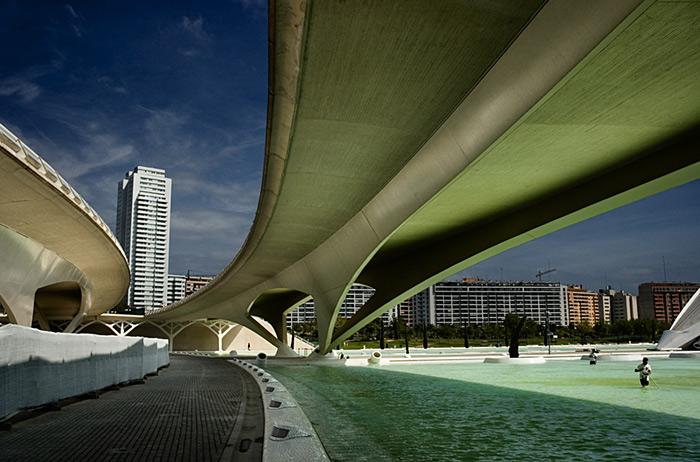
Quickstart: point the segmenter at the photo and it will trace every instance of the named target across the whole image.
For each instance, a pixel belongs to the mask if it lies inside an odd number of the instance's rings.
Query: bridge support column
[[[217,320],[215,321],[208,321],[203,323],[209,330],[217,336],[218,342],[218,352],[221,353],[223,352],[223,339],[237,324],[229,321],[221,320]]]
[[[0,224],[0,255],[2,255],[2,270],[0,274],[0,300],[11,322],[23,326],[31,327],[35,310],[36,295],[38,290],[56,283],[72,282],[81,288],[82,296],[81,305],[78,314],[81,318],[88,310],[92,300],[92,292],[91,287],[86,276],[68,261],[34,241]]]
[[[2,304],[11,323],[27,327],[31,327],[33,319],[34,308],[33,307],[33,295],[31,298],[31,303],[25,302],[27,297],[20,294],[14,294],[12,305],[4,298]],[[0,291],[4,288],[0,287]]]
[[[253,331],[275,346],[277,350],[276,356],[283,357],[296,357],[298,356],[291,347],[270,332],[253,317],[245,317],[247,318],[236,319],[235,321]]]
[[[320,297],[314,297],[314,306],[316,314],[319,340],[319,350],[323,355],[332,349],[332,341],[334,333],[335,325],[338,315],[338,307],[344,298],[345,291],[338,290],[337,293],[331,292],[327,293]]]

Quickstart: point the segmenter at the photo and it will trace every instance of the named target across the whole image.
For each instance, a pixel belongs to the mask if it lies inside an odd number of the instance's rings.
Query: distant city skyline
[[[7,45],[0,52],[4,70],[0,77],[0,122],[11,130],[63,175],[115,231],[115,183],[138,164],[164,169],[173,182],[169,273],[215,275],[231,261],[244,241],[254,218],[260,190],[264,157],[267,102],[267,1],[244,0],[222,3],[174,1],[158,5],[128,0],[111,4],[81,1],[70,4],[11,2],[0,3],[0,13],[5,20],[0,36]],[[663,280],[696,282],[700,281],[700,248],[695,237],[700,229],[700,180],[621,208],[511,250],[458,273],[450,279],[472,276],[493,280],[536,280],[536,271],[557,268],[542,279],[580,285],[595,292],[606,285],[635,294],[640,283]]]

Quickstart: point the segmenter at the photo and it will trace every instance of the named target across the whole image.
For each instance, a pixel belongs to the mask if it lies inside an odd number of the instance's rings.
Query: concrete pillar
[[[86,276],[69,262],[40,244],[0,224],[0,260],[2,267],[0,274],[0,297],[11,323],[31,327],[33,319],[36,292],[43,287],[60,282],[75,282],[81,287],[82,297],[79,315],[84,315],[92,304],[92,288]]]
[[[269,331],[254,318],[250,317],[238,319],[233,320],[248,328],[256,333],[272,344],[277,348],[276,356],[283,357],[294,357],[298,356],[286,343],[278,338],[272,333]]]

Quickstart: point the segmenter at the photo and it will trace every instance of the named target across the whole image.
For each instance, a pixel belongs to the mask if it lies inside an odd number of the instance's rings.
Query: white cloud
[[[21,97],[24,102],[30,102],[37,98],[41,93],[41,88],[37,85],[30,81],[19,79],[8,79],[0,83],[0,96],[8,96],[17,95]]]
[[[65,5],[65,7],[66,9],[73,18],[77,18],[79,17],[72,6],[70,5]]]
[[[61,150],[55,156],[54,167],[71,181],[79,183],[81,177],[91,174],[97,169],[103,169],[108,166],[123,163],[131,159],[135,159],[135,149],[133,145],[124,142],[113,134],[99,133],[85,134],[84,138],[89,142],[80,146],[77,152],[69,152]]]
[[[240,214],[217,210],[191,207],[172,212],[171,218],[171,240],[170,273],[183,273],[192,268],[197,273],[214,275],[222,269],[234,258],[238,248],[243,244],[253,221],[253,214]]]
[[[191,19],[185,16],[182,19],[181,25],[183,29],[193,36],[196,39],[200,41],[205,41],[209,39],[209,35],[205,32],[204,27],[204,19],[200,16],[195,19]]]
[[[183,147],[183,141],[188,137],[182,134],[186,133],[183,129],[189,118],[187,115],[166,110],[156,110],[146,109],[150,115],[145,121],[144,125],[150,141],[161,147],[165,145],[175,145],[179,146],[178,152],[187,152],[190,142],[188,140]]]
[[[184,56],[189,57],[193,57],[201,55],[200,51],[194,48],[189,48],[187,49],[179,49],[179,53]]]
[[[240,231],[249,228],[252,223],[252,218],[249,216],[211,209],[202,209],[189,207],[172,213],[171,218],[171,230],[176,233],[183,239],[186,235],[188,240],[199,240],[204,235],[218,239],[222,239],[229,240],[233,233],[237,233],[240,238]]]
[[[260,186],[258,182],[238,182],[234,181],[226,183],[217,183],[209,180],[205,177],[192,175],[188,172],[177,172],[174,176],[173,181],[175,192],[177,195],[198,197],[200,201],[207,203],[217,203],[225,212],[244,213],[254,213],[256,209],[260,190]]]

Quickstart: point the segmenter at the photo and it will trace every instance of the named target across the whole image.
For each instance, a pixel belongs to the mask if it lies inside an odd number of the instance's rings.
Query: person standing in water
[[[651,368],[648,362],[648,358],[644,357],[642,363],[635,368],[635,372],[639,372],[640,382],[642,387],[645,387],[649,385],[649,380],[651,373]]]
[[[590,350],[589,359],[589,364],[594,365],[597,363],[597,353],[595,348],[593,348]]]

